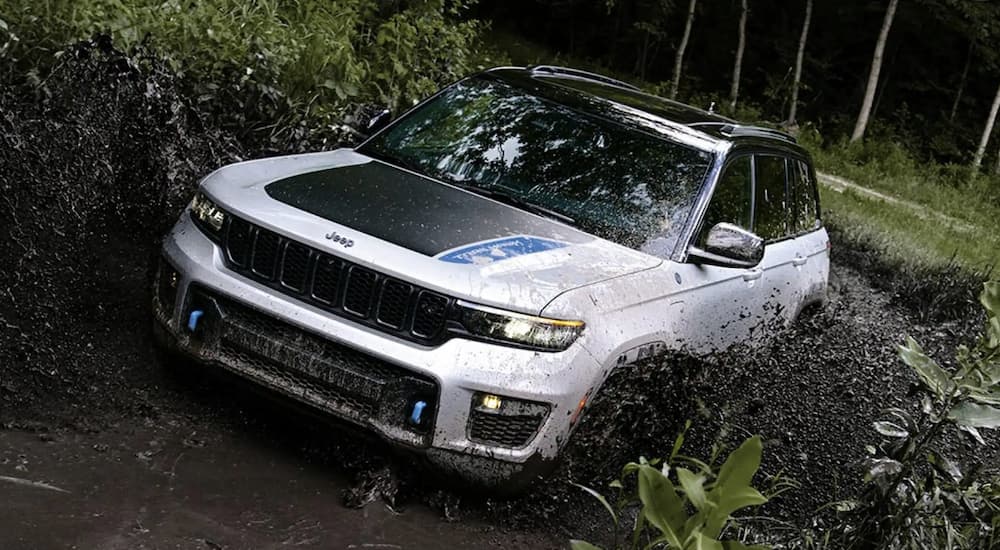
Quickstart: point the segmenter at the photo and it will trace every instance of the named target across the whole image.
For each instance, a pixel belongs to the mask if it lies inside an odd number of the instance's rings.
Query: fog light
[[[495,395],[490,394],[486,394],[482,396],[481,404],[484,408],[492,410],[499,410],[502,405],[502,399]]]

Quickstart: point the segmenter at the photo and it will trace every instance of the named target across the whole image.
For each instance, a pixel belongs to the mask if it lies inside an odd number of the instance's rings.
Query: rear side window
[[[753,231],[766,241],[785,237],[788,233],[786,209],[786,163],[783,157],[759,155],[755,157],[756,165],[756,182],[754,199],[754,226]]]
[[[818,207],[816,197],[815,183],[808,166],[805,162],[798,160],[790,160],[791,172],[790,186],[793,232],[797,234],[810,231],[818,227]]]
[[[704,217],[699,241],[702,245],[708,232],[714,225],[724,222],[731,223],[749,230],[751,225],[752,169],[750,156],[745,156],[736,159],[728,165],[718,182]]]

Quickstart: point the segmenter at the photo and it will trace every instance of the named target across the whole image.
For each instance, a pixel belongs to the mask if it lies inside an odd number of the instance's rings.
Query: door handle
[[[804,256],[796,256],[792,261],[793,266],[799,267],[804,265],[808,262],[808,257]]]
[[[742,277],[744,281],[753,281],[758,279],[762,276],[763,270],[759,268],[755,268],[757,269],[752,269],[747,271],[743,273]]]

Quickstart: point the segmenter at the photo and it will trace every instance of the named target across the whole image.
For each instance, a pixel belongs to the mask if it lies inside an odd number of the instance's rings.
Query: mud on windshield
[[[710,153],[545,99],[509,84],[484,76],[457,83],[365,144],[358,151],[444,181],[500,193],[555,212],[583,230],[622,245],[651,252],[670,254],[684,226],[713,159]]]

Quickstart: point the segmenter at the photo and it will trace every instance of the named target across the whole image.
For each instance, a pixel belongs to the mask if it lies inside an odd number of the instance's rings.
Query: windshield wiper
[[[460,188],[492,199],[505,204],[528,211],[535,214],[555,219],[572,226],[576,226],[576,219],[556,211],[505,192],[490,188],[486,188],[458,182],[448,182],[453,185]]]

